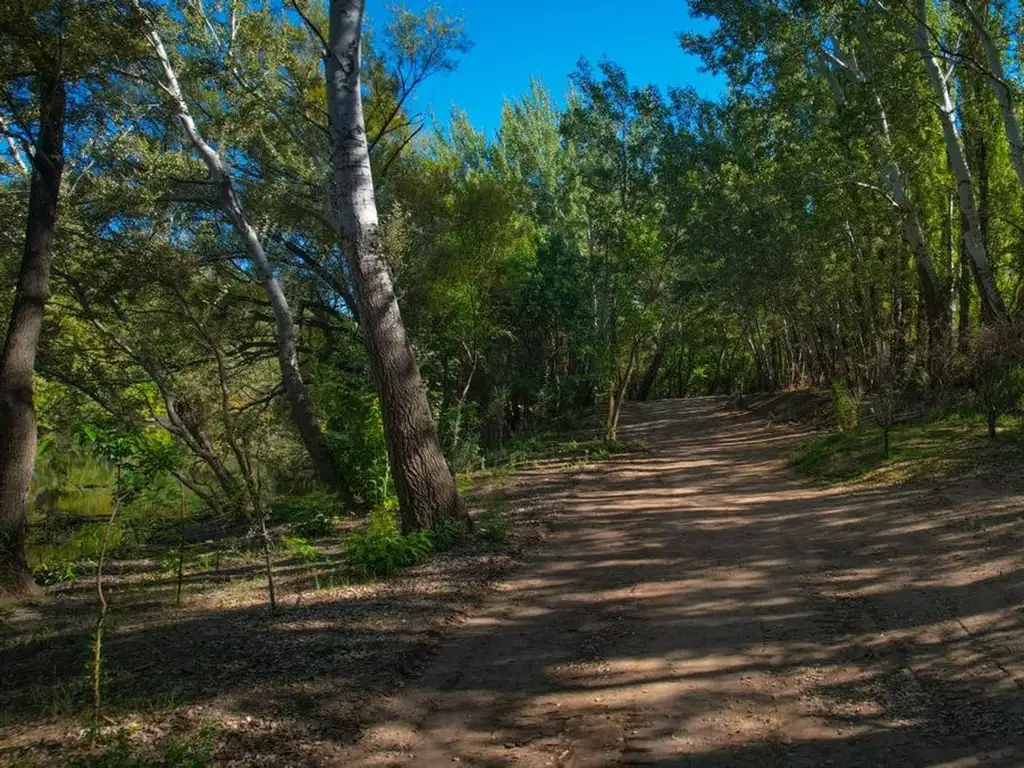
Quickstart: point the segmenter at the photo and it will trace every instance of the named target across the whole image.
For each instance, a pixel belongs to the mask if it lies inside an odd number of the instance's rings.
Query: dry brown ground
[[[797,432],[768,427],[751,415],[724,411],[717,400],[663,401],[630,407],[624,437],[646,439],[650,454],[538,479],[531,492],[560,508],[556,537],[449,639],[425,673],[377,709],[361,740],[331,765],[614,766],[1024,765],[1024,582],[1018,525],[1020,498],[1002,489],[949,485],[943,491],[872,488],[819,489],[787,472],[780,463]]]
[[[219,756],[236,764],[357,766],[400,765],[615,766],[1024,765],[1024,572],[1021,552],[1021,483],[942,482],[929,488],[859,487],[820,489],[784,469],[783,458],[800,433],[725,409],[719,400],[697,399],[630,406],[622,437],[646,441],[650,452],[581,468],[540,468],[518,476],[512,505],[528,511],[543,509],[554,532],[529,547],[524,562],[486,590],[487,568],[505,567],[483,552],[436,562],[427,595],[416,592],[416,573],[384,589],[392,603],[371,592],[325,596],[273,618],[253,606],[208,607],[159,626],[117,628],[115,651],[127,659],[153,656],[152,685],[160,686],[162,654],[178,661],[170,680],[189,681],[181,700],[232,724]],[[3,681],[12,680],[11,659],[43,674],[46,666],[20,645],[16,658],[5,647]],[[40,726],[15,718],[0,737],[34,739]],[[52,637],[28,649],[51,654]],[[416,654],[439,640],[439,650]]]

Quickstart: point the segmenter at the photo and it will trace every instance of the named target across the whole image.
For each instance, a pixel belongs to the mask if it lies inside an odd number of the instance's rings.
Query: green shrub
[[[316,562],[323,558],[323,554],[307,540],[301,537],[283,536],[281,540],[282,545],[287,554],[303,563],[308,564]]]
[[[489,503],[484,510],[476,519],[478,534],[482,539],[496,543],[503,543],[507,540],[511,527],[510,523],[504,511],[504,499],[502,498]]]
[[[302,538],[322,538],[334,532],[341,511],[338,498],[335,494],[325,491],[316,491],[302,496],[284,496],[274,500],[271,506],[270,520],[276,524],[286,524],[291,532]]]
[[[432,532],[420,531],[404,535],[400,532],[396,518],[391,510],[381,507],[371,513],[366,531],[350,534],[346,539],[344,549],[347,564],[354,573],[365,578],[386,577],[401,568],[416,564],[435,550]]]
[[[856,399],[850,395],[844,383],[837,381],[832,384],[832,405],[837,428],[844,432],[858,428],[859,423],[859,409]]]
[[[37,564],[32,570],[34,579],[40,586],[49,586],[66,583],[73,583],[84,571],[87,564],[81,561],[61,560],[52,560]]]
[[[444,551],[450,549],[460,542],[464,538],[465,532],[462,524],[459,520],[452,518],[444,518],[429,532],[433,547],[437,551]]]
[[[440,409],[439,418],[439,431],[442,437],[445,455],[454,471],[458,473],[470,472],[481,469],[485,462],[481,442],[481,423],[478,406],[475,402],[466,402],[460,410],[456,404]]]

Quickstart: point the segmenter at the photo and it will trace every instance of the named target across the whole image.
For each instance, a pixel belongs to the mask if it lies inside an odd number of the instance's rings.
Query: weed
[[[859,424],[859,409],[857,401],[850,395],[845,385],[840,381],[835,381],[831,389],[833,411],[837,428],[844,432],[856,429]]]
[[[489,504],[477,518],[477,523],[479,535],[482,539],[496,543],[502,543],[507,540],[511,527],[510,523],[504,511],[504,503],[500,504]]]
[[[371,513],[367,530],[348,535],[344,546],[345,558],[350,569],[357,575],[364,578],[385,577],[404,567],[415,565],[435,550],[432,533],[425,530],[402,535],[393,512],[385,508],[380,508]]]
[[[49,560],[36,565],[32,570],[35,581],[42,586],[50,586],[75,582],[85,569],[86,563],[72,560]]]
[[[441,520],[430,532],[430,537],[434,550],[439,551],[444,551],[450,549],[460,542],[464,538],[465,532],[461,521],[449,517]]]
[[[56,682],[51,690],[51,694],[47,709],[51,716],[61,716],[72,715],[78,712],[83,704],[83,692],[81,684],[68,684]]]
[[[324,491],[318,491],[301,496],[282,497],[274,501],[271,509],[270,520],[275,523],[286,523],[288,527],[296,536],[309,539],[323,538],[334,532],[340,512],[337,495]]]
[[[133,731],[128,728],[122,728],[102,739],[100,753],[76,759],[70,763],[71,768],[203,768],[214,765],[214,753],[220,728],[213,724],[208,724],[194,732],[182,735],[169,735],[164,742],[161,750],[157,752],[133,741]]]
[[[215,723],[204,726],[194,733],[183,736],[169,736],[165,744],[163,765],[167,768],[201,768],[213,764],[213,760],[217,737],[220,729]]]
[[[323,559],[323,553],[318,550],[314,545],[304,538],[296,536],[282,536],[281,543],[288,556],[308,565],[319,561]]]

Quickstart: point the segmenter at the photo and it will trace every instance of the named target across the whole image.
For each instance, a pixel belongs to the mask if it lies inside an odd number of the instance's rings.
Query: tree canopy
[[[535,81],[505,104],[497,132],[484,135],[457,109],[437,126],[413,111],[411,96],[426,79],[453,70],[469,46],[460,22],[438,8],[396,12],[386,28],[363,30],[362,2],[269,3],[205,0],[160,3],[21,0],[1,20],[0,266],[9,288],[0,293],[0,329],[10,370],[3,395],[11,435],[41,435],[35,474],[1,473],[6,567],[24,570],[24,521],[55,462],[88,428],[133,439],[140,466],[180,484],[199,507],[227,519],[247,519],[278,500],[328,490],[341,508],[360,514],[398,495],[406,531],[432,527],[459,507],[451,475],[469,471],[516,432],[596,415],[611,441],[625,400],[815,387],[936,400],[969,389],[993,402],[991,383],[1016,362],[991,340],[1019,316],[1024,265],[1024,153],[1020,132],[1019,8],[1011,4],[947,0],[894,3],[690,0],[691,13],[714,22],[708,34],[680,34],[680,45],[729,82],[721,100],[704,100],[684,83],[668,90],[637,82],[612,61],[579,62],[564,98]],[[37,454],[34,440],[0,456],[7,466]],[[39,331],[23,335],[27,307],[40,307]],[[44,261],[49,283],[30,282]]]

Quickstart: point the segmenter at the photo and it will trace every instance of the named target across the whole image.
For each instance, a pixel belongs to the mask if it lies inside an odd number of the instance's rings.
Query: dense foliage
[[[990,419],[1016,406],[1023,388],[1016,323],[1024,273],[1024,161],[1019,124],[1019,8],[1011,4],[944,0],[900,3],[691,0],[691,11],[716,22],[709,35],[681,35],[682,47],[728,78],[728,94],[714,103],[683,87],[665,91],[633,82],[615,63],[580,63],[562,103],[538,84],[505,106],[497,133],[485,136],[459,111],[437,131],[408,110],[409,96],[424,79],[451,69],[468,45],[458,24],[435,8],[419,15],[403,11],[364,41],[363,98],[384,252],[450,468],[457,473],[477,468],[516,433],[546,425],[568,425],[597,409],[607,438],[613,441],[623,400],[805,387],[874,398],[886,429],[899,404],[969,394]],[[223,0],[111,5],[113,19],[98,25],[92,2],[18,2],[11,29],[30,18],[52,21],[45,34],[4,36],[0,57],[6,90],[0,108],[0,267],[9,287],[16,283],[25,231],[48,45],[60,38],[74,54],[62,76],[68,87],[63,176],[48,303],[35,369],[39,442],[32,492],[33,564],[40,580],[70,576],[56,550],[81,537],[80,558],[92,557],[94,527],[117,493],[125,505],[118,537],[171,541],[185,514],[202,536],[252,520],[293,521],[299,534],[324,533],[337,515],[384,507],[395,492],[385,428],[362,341],[363,325],[332,197],[323,54],[327,19],[319,3],[240,3]],[[330,493],[279,366],[281,318],[267,285],[272,278],[286,298],[309,405],[340,481]],[[368,574],[386,572],[436,546],[437,532],[410,539],[378,515],[351,547]],[[168,85],[168,67],[175,71],[182,99],[204,140],[225,160],[235,214],[183,128],[181,105]],[[132,448],[118,489],[111,464],[82,448],[82,435],[123,437]],[[239,216],[258,234],[268,266],[256,262]],[[159,31],[167,61],[146,45],[147,23]],[[0,291],[0,324],[10,318],[15,295]]]

